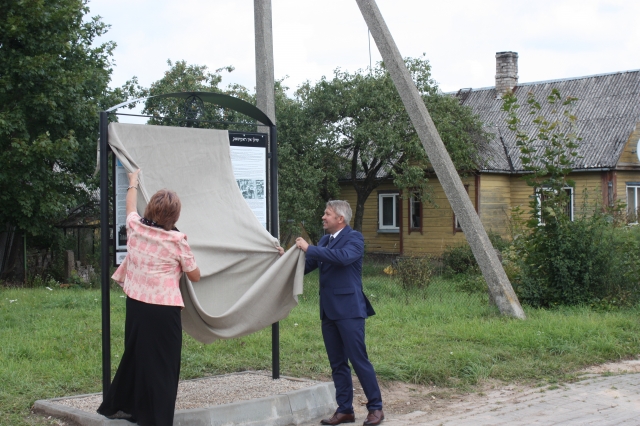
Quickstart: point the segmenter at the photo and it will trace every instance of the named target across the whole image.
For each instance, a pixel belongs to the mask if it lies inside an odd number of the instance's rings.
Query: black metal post
[[[279,379],[280,375],[279,351],[279,322],[272,323],[272,379]]]
[[[270,231],[273,236],[279,238],[278,192],[278,168],[277,145],[277,134],[275,124],[270,127],[270,205],[271,227]],[[272,325],[272,378],[277,380],[280,376],[280,368],[279,357],[280,353],[279,340],[279,321]]]
[[[270,142],[271,164],[270,176],[271,202],[271,217],[272,227],[271,232],[274,237],[278,238],[279,234],[279,222],[278,199],[278,163],[277,140],[277,136],[276,125],[270,127]]]
[[[100,112],[100,215],[101,237],[101,273],[102,307],[102,363],[103,395],[105,396],[111,384],[110,329],[110,303],[109,280],[110,265],[109,258],[109,219],[108,176],[109,171],[108,162],[108,146],[107,142],[108,134],[108,116],[106,112]]]

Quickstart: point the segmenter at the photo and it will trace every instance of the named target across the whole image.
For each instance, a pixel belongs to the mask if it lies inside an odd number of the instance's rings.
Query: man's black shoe
[[[355,423],[355,417],[354,413],[343,413],[335,412],[331,418],[321,420],[321,425],[336,425],[344,423]]]

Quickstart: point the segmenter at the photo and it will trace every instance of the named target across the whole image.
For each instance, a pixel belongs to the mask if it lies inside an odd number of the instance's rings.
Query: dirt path
[[[390,414],[399,415],[410,413],[418,410],[431,413],[437,418],[439,414],[447,414],[464,411],[470,407],[489,404],[496,400],[505,401],[517,401],[518,396],[547,389],[554,389],[560,386],[554,384],[541,387],[536,387],[516,383],[512,384],[506,384],[495,381],[485,381],[476,391],[469,393],[462,393],[453,389],[443,388],[438,388],[434,386],[417,386],[404,383],[395,383],[387,385],[383,391],[383,400],[386,408]],[[596,375],[630,373],[640,373],[640,360],[632,360],[594,366],[580,372],[583,378],[587,378]],[[365,410],[362,415],[367,415]]]
[[[384,410],[388,420],[399,419],[411,419],[411,413],[427,413],[430,420],[444,419],[454,414],[469,412],[491,405],[497,405],[504,407],[510,404],[516,405],[524,398],[536,393],[562,388],[563,384],[538,387],[516,383],[512,384],[506,384],[496,381],[485,381],[472,392],[465,393],[455,389],[432,386],[414,385],[401,382],[390,382],[381,387],[384,405]],[[581,371],[579,375],[585,379],[605,375],[631,373],[640,373],[640,360],[631,360],[594,366]],[[354,381],[355,390],[354,403],[357,424],[366,417],[366,399],[358,382]],[[320,419],[315,419],[301,426],[317,425]]]

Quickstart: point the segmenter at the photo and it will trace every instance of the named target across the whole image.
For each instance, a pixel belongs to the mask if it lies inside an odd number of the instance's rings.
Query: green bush
[[[517,247],[517,243],[509,247],[502,251],[502,264],[505,272],[514,289],[522,275],[522,268],[523,264],[520,251]]]
[[[488,287],[486,282],[483,276],[478,274],[468,275],[465,274],[456,276],[457,289],[462,292],[470,294],[486,294],[488,291]]]
[[[480,270],[478,265],[469,245],[465,243],[461,245],[452,247],[447,247],[442,255],[442,265],[444,274],[450,276],[457,274],[479,274]],[[494,248],[499,251],[502,252],[508,249],[511,243],[503,238],[498,234],[490,231],[488,236]]]
[[[489,239],[493,246],[493,248],[497,250],[502,253],[510,248],[511,244],[512,244],[510,240],[504,238],[499,234],[489,230],[488,235]]]
[[[403,288],[407,289],[418,288],[426,288],[429,284],[434,273],[434,269],[432,259],[427,256],[423,257],[406,257],[399,259],[396,266],[397,276]]]
[[[520,255],[521,263],[520,274],[514,283],[514,289],[522,302],[537,307],[547,307],[561,305],[589,305],[600,308],[607,308],[633,305],[640,300],[639,283],[640,264],[638,255],[640,247],[640,229],[618,228],[607,221],[604,215],[596,213],[589,217],[578,218],[573,221],[562,217],[538,227],[520,241]]]
[[[462,245],[446,248],[442,255],[442,259],[443,273],[449,276],[457,274],[479,274],[479,268],[474,256],[469,245],[467,244]]]

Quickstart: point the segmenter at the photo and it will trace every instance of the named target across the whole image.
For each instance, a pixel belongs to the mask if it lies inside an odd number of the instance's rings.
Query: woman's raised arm
[[[127,191],[126,200],[126,213],[127,217],[130,213],[137,211],[137,193],[139,184],[138,179],[138,175],[141,169],[139,169],[132,173],[128,173],[129,182],[129,186]]]

